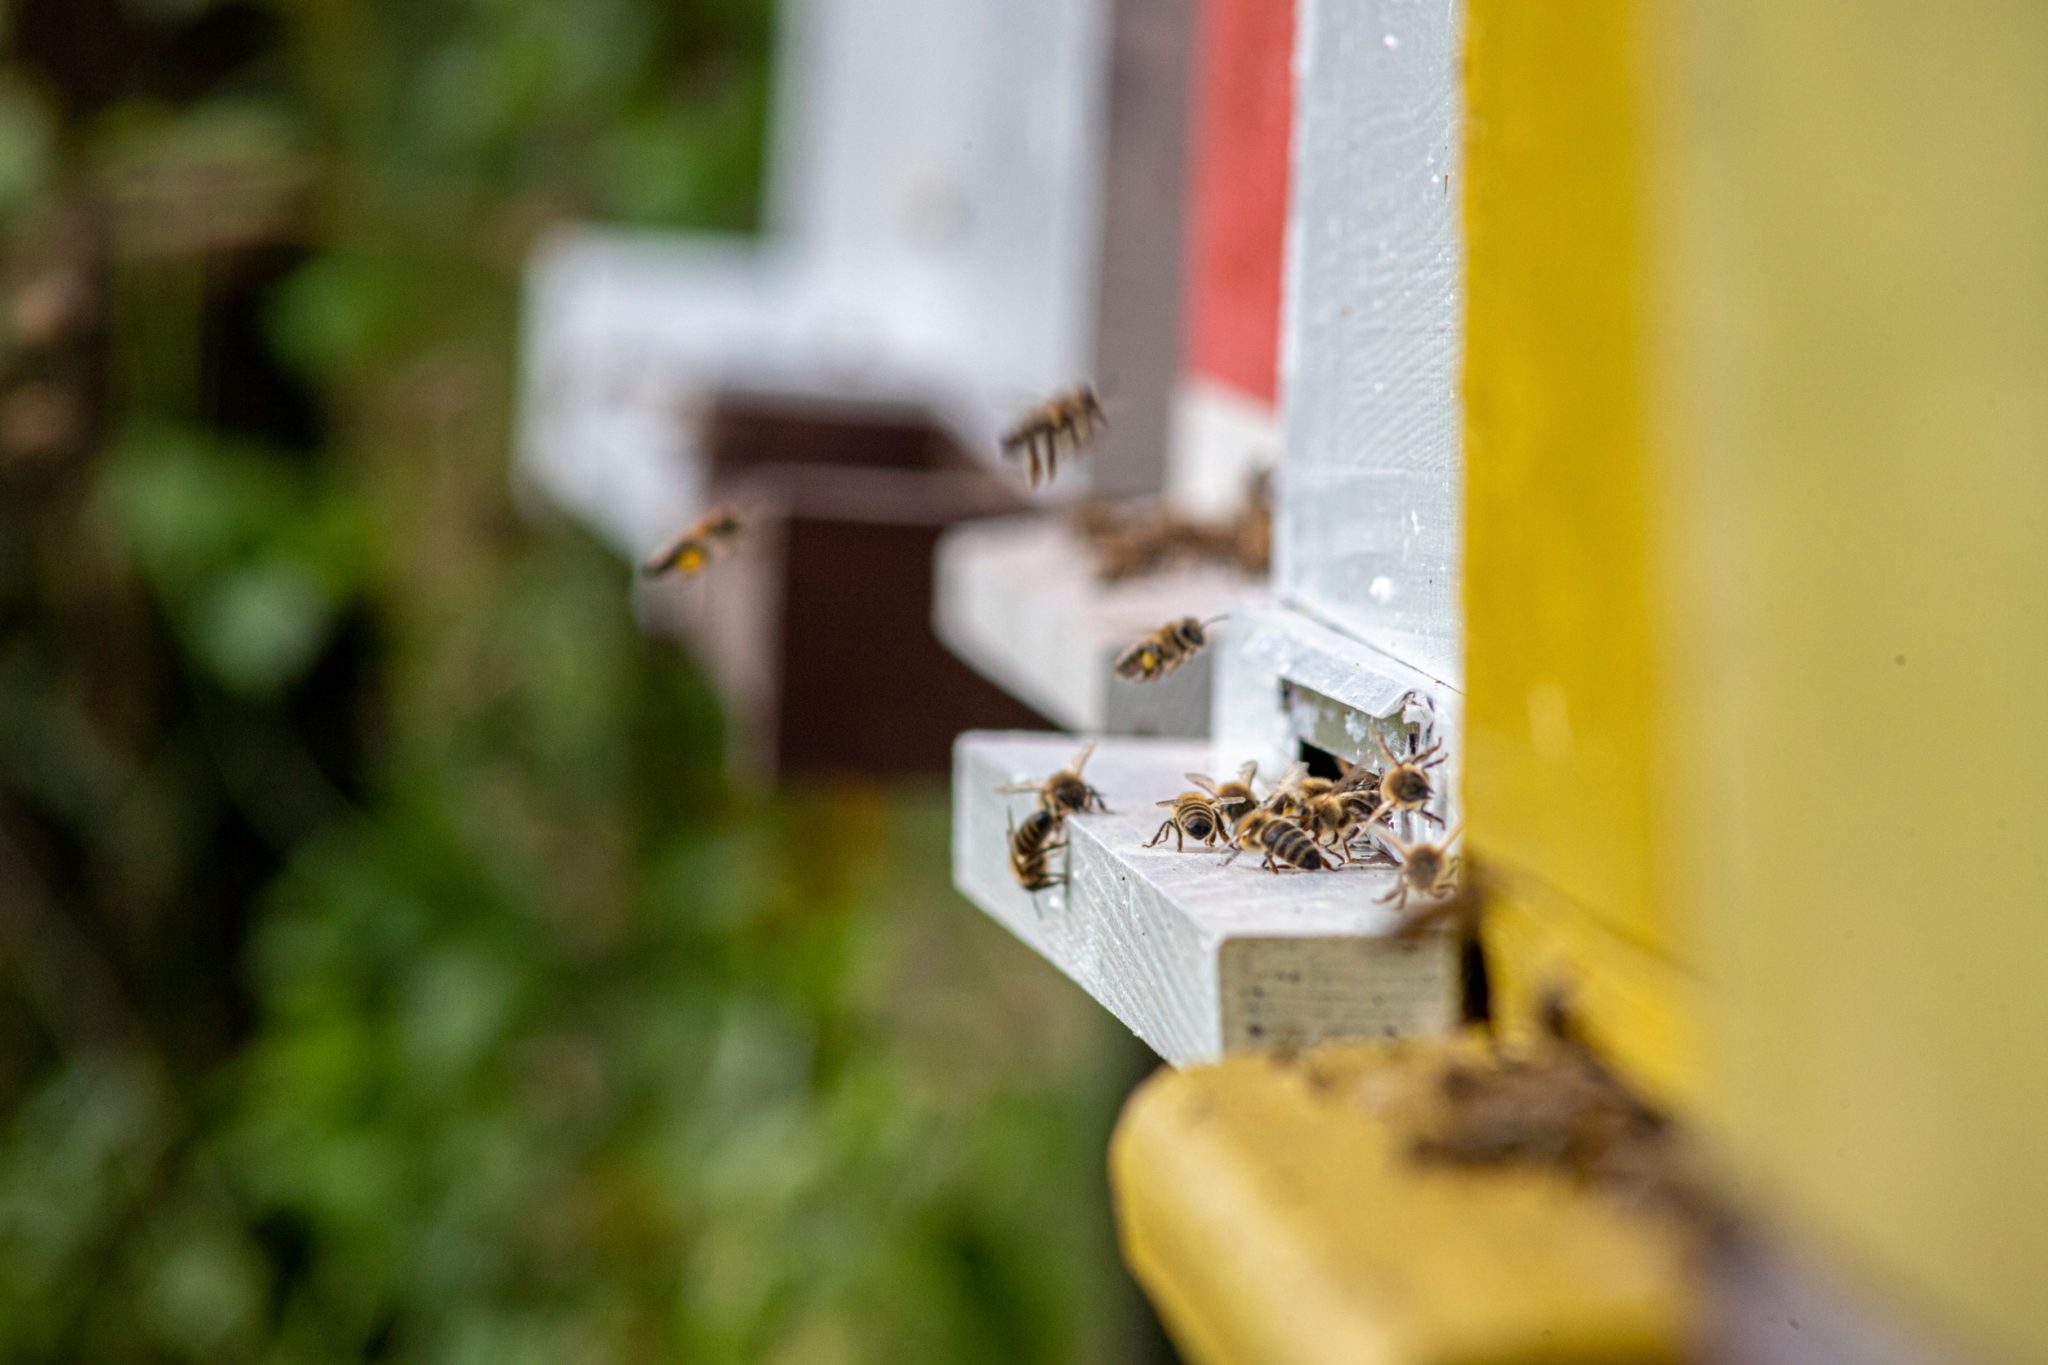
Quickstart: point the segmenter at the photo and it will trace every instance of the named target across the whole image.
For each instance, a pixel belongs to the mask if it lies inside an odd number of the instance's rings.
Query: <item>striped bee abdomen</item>
[[[1264,866],[1277,873],[1281,864],[1305,870],[1318,870],[1326,865],[1322,852],[1312,835],[1298,823],[1267,810],[1257,811],[1239,827],[1238,840],[1241,847],[1264,854]]]
[[[1160,801],[1157,805],[1171,808],[1171,812],[1145,847],[1151,847],[1161,842],[1169,831],[1174,832],[1177,850],[1184,850],[1185,839],[1192,838],[1206,846],[1212,844],[1222,834],[1223,816],[1217,804],[1204,792],[1186,792],[1173,799]]]
[[[1313,837],[1302,827],[1290,821],[1280,821],[1265,837],[1264,846],[1270,860],[1307,870],[1316,870],[1323,866],[1322,854]]]
[[[1021,825],[1014,826],[1011,831],[1009,856],[1011,871],[1021,886],[1034,892],[1062,883],[1063,879],[1052,875],[1048,866],[1051,853],[1065,846],[1056,840],[1061,827],[1061,821],[1043,808],[1032,812]]]

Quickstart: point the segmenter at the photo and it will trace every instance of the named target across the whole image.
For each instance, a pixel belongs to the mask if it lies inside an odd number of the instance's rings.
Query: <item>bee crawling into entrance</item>
[[[1209,627],[1227,618],[1221,616],[1204,620],[1190,616],[1170,622],[1132,644],[1116,660],[1114,667],[1117,674],[1132,681],[1151,682],[1170,674],[1207,645]]]
[[[1455,888],[1460,860],[1450,852],[1450,846],[1457,839],[1463,824],[1452,828],[1439,843],[1404,844],[1386,833],[1379,836],[1403,858],[1393,887],[1384,895],[1375,898],[1376,903],[1394,902],[1395,912],[1405,912],[1410,894],[1436,899],[1445,895]]]
[[[1110,813],[1099,791],[1083,779],[1081,773],[1096,746],[1093,740],[1085,744],[1069,767],[1053,774],[1041,782],[1009,784],[995,789],[1001,793],[1035,792],[1039,794],[1041,809],[1062,821],[1067,815],[1094,812]]]
[[[1009,828],[1009,866],[1020,886],[1033,893],[1065,884],[1065,877],[1053,875],[1049,867],[1050,855],[1066,848],[1066,843],[1058,838],[1062,828],[1061,819],[1042,808],[1034,811],[1018,826],[1012,817]]]
[[[1436,793],[1430,771],[1443,765],[1447,760],[1441,741],[1404,759],[1398,757],[1388,749],[1383,739],[1375,734],[1375,742],[1385,766],[1379,780],[1379,807],[1375,818],[1386,817],[1390,826],[1393,814],[1414,813],[1441,826],[1444,820],[1426,808]]]
[[[1184,839],[1193,838],[1206,847],[1212,847],[1219,838],[1227,840],[1225,807],[1249,801],[1249,797],[1220,798],[1208,792],[1189,790],[1172,799],[1156,802],[1159,807],[1171,807],[1171,813],[1145,847],[1149,848],[1161,843],[1170,830],[1176,838],[1176,851],[1184,851]]]
[[[653,577],[673,573],[686,578],[697,574],[741,532],[740,520],[730,511],[721,510],[700,518],[646,559],[641,566],[642,575]]]
[[[1297,810],[1290,814],[1327,850],[1343,863],[1352,861],[1350,842],[1374,822],[1383,803],[1377,775],[1361,763],[1355,764],[1337,779],[1302,778],[1290,789]]]
[[[1001,438],[1001,451],[1006,458],[1024,458],[1028,485],[1034,489],[1053,476],[1061,454],[1079,454],[1108,422],[1103,405],[1093,386],[1085,384],[1055,395],[1022,416]]]

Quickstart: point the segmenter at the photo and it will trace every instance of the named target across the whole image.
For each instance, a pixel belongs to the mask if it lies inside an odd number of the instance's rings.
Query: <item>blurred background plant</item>
[[[568,526],[517,513],[506,471],[519,265],[533,234],[566,215],[740,230],[752,225],[767,109],[771,0],[20,0],[8,9],[0,87],[0,1283],[0,1356],[8,1360],[607,1361],[1128,1360],[1161,1349],[1113,1259],[1099,1163],[1112,1108],[1140,1063],[1091,1008],[950,893],[941,791],[855,788],[776,795],[725,785],[718,709],[689,661],[634,628],[624,567]]]

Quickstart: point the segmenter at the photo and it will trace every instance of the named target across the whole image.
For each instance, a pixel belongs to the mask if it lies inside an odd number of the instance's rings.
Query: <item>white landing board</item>
[[[1220,566],[1177,570],[1107,585],[1099,582],[1086,544],[1057,516],[1037,514],[979,520],[946,532],[937,551],[936,633],[951,651],[989,679],[1057,724],[1083,732],[1197,738],[1210,733],[1212,657],[1227,637],[1229,622],[1216,628],[1210,647],[1162,680],[1139,684],[1115,676],[1113,662],[1131,643],[1177,618],[1230,615],[1259,594],[1253,581]]]
[[[1225,866],[1228,850],[1174,852],[1172,834],[1156,848],[1144,848],[1167,812],[1153,804],[1188,788],[1183,773],[1231,768],[1203,742],[1113,738],[1098,745],[1083,775],[1102,792],[1111,813],[1068,818],[1068,851],[1053,862],[1068,874],[1068,885],[1032,895],[1017,885],[1007,865],[1007,815],[1028,815],[1035,798],[995,792],[1003,784],[1040,780],[1072,761],[1082,741],[1068,735],[971,732],[956,743],[954,771],[954,876],[960,891],[1078,983],[1170,1063],[1198,1065],[1239,1049],[1439,1033],[1454,1027],[1459,1016],[1457,947],[1447,932],[1399,935],[1397,916],[1373,899],[1391,887],[1392,864],[1335,871],[1271,874],[1250,853]]]

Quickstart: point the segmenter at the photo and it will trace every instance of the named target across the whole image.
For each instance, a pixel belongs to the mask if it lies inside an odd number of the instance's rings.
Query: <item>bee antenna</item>
[[[1200,624],[1205,627],[1222,622],[1226,621],[1230,619],[1228,614],[1223,614],[1201,621]]]

